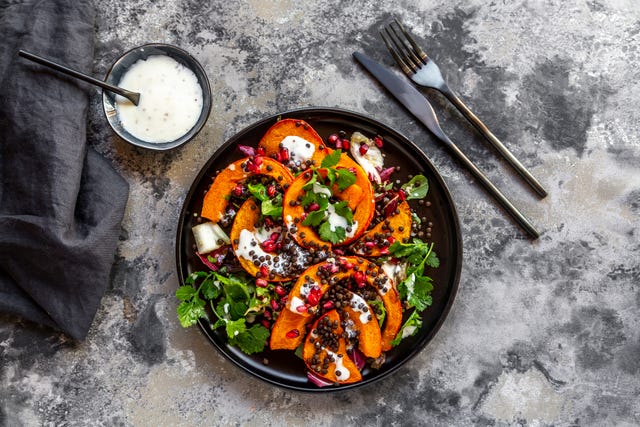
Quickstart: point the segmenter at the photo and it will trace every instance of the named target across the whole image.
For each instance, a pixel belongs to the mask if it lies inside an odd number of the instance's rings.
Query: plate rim
[[[442,188],[446,201],[452,212],[452,225],[455,232],[455,238],[451,240],[456,243],[455,259],[457,260],[451,282],[451,289],[441,314],[429,333],[422,337],[404,359],[384,372],[371,378],[355,383],[342,385],[338,387],[303,387],[279,382],[257,372],[246,366],[228,354],[228,348],[222,348],[207,332],[207,328],[202,319],[198,319],[199,330],[227,360],[246,374],[272,385],[289,390],[310,393],[326,393],[341,392],[358,388],[369,386],[391,375],[411,360],[429,344],[437,334],[448,317],[458,292],[463,262],[463,243],[459,218],[456,206],[450,191],[443,177],[426,153],[409,138],[393,127],[371,116],[347,109],[334,107],[301,107],[269,115],[252,122],[225,140],[206,161],[190,185],[189,190],[182,203],[176,234],[175,249],[176,270],[178,278],[178,286],[183,286],[185,278],[182,271],[182,252],[181,243],[184,235],[183,230],[188,208],[192,201],[195,192],[217,157],[246,134],[270,121],[277,120],[281,118],[298,118],[302,114],[311,115],[332,114],[355,119],[369,123],[399,138],[401,144],[406,144],[421,157],[421,161],[427,163],[435,173],[435,177]]]

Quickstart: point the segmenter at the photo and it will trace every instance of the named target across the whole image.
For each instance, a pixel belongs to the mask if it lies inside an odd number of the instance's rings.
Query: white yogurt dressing
[[[329,204],[326,211],[327,215],[327,219],[331,231],[335,233],[336,227],[342,227],[346,231],[348,227],[351,227],[351,231],[346,233],[346,238],[349,238],[353,236],[358,226],[358,221],[353,221],[352,225],[349,225],[346,218],[336,213],[334,205]]]
[[[352,296],[350,302],[351,307],[355,312],[359,313],[359,319],[361,324],[365,324],[369,322],[369,321],[373,316],[372,312],[369,307],[366,301],[360,296],[352,292]],[[367,311],[364,310],[366,307]]]
[[[203,106],[203,91],[194,72],[172,58],[162,55],[153,55],[144,60],[140,60],[133,64],[124,74],[118,84],[122,87],[141,94],[138,107],[122,96],[116,96],[116,109],[123,127],[132,135],[147,142],[156,143],[172,142],[185,134],[198,122]]]
[[[296,164],[303,163],[312,158],[315,151],[315,145],[306,140],[297,136],[286,136],[281,142],[282,147],[288,150],[289,154],[291,158]]]

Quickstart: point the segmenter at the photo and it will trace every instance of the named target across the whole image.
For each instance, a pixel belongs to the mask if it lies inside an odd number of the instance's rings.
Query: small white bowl
[[[117,59],[108,72],[105,81],[111,84],[117,85],[126,71],[139,60],[143,60],[154,55],[166,55],[188,68],[195,74],[202,90],[203,104],[200,116],[194,126],[185,134],[173,141],[160,143],[148,142],[135,137],[124,128],[121,122],[116,109],[116,94],[103,90],[103,104],[104,112],[108,122],[115,133],[129,144],[151,150],[162,151],[173,149],[186,143],[196,136],[208,119],[212,104],[210,83],[203,68],[197,60],[184,50],[172,45],[155,43],[143,45],[130,50]]]

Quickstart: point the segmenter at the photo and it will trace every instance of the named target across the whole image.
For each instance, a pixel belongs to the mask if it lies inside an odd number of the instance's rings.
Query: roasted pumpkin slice
[[[303,341],[306,334],[306,325],[309,321],[304,317],[287,309],[283,309],[276,320],[271,331],[270,342],[270,348],[273,350],[283,349],[292,350],[296,349]]]
[[[388,254],[388,248],[393,242],[398,241],[402,242],[410,237],[412,222],[412,216],[409,204],[405,200],[397,206],[397,213],[388,217],[364,233],[361,239],[354,243],[351,248],[354,253],[361,256],[376,257]]]
[[[386,313],[381,335],[381,342],[382,350],[387,352],[391,347],[391,342],[396,336],[401,327],[402,321],[402,305],[398,294],[391,281],[381,268],[369,261],[356,257],[340,257],[335,262],[327,261],[313,265],[302,273],[290,291],[284,311],[288,310],[305,318],[310,322],[319,310],[322,297],[333,285],[348,277],[352,277],[355,282],[363,286],[369,285],[375,289],[384,306]]]
[[[340,384],[347,384],[362,381],[362,375],[353,361],[349,358],[346,348],[346,342],[343,336],[344,331],[341,325],[340,317],[337,311],[331,310],[316,321],[306,339],[303,348],[303,359],[308,369],[325,380]]]
[[[228,202],[229,196],[236,186],[248,178],[254,175],[267,175],[272,177],[282,186],[289,184],[293,181],[293,176],[289,170],[276,160],[262,156],[254,156],[241,159],[230,164],[216,176],[211,186],[205,195],[201,212],[201,216],[210,220],[216,223],[221,220],[224,215]]]
[[[382,349],[382,343],[380,326],[376,317],[368,303],[356,293],[350,292],[350,299],[343,309],[343,321],[345,330],[351,340],[357,336],[358,344],[358,348],[366,357],[377,358],[381,355]]]
[[[263,149],[266,156],[272,157],[295,170],[303,170],[312,165],[319,166],[322,160],[331,150],[327,148],[319,134],[306,122],[299,119],[286,118],[280,120],[270,127],[257,146]],[[311,165],[308,161],[312,161]]]
[[[353,214],[352,218],[353,228],[348,232],[343,240],[333,244],[320,238],[319,234],[312,226],[303,224],[304,218],[310,212],[305,212],[305,208],[300,202],[304,197],[306,193],[304,186],[311,180],[313,175],[310,170],[296,177],[285,193],[283,204],[283,219],[291,234],[298,244],[306,248],[329,249],[333,246],[340,246],[347,245],[358,239],[368,227],[375,211],[375,203],[372,186],[366,175],[358,165],[343,154],[340,158],[347,158],[344,162],[350,170],[355,171],[356,179],[355,183],[341,191],[334,185],[330,196],[342,201],[346,201]],[[344,167],[338,163],[337,168]]]

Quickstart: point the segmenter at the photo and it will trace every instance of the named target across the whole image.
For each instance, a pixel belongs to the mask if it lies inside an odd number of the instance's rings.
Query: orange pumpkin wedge
[[[340,317],[337,311],[331,310],[316,321],[306,339],[303,348],[303,359],[308,369],[325,380],[340,384],[347,384],[362,381],[362,376],[356,365],[349,357],[346,350],[346,342],[342,335],[344,331],[340,324]]]
[[[292,350],[296,349],[303,341],[306,333],[306,325],[308,322],[306,318],[287,309],[283,309],[276,320],[271,331],[270,342],[270,349],[275,350],[281,349]]]
[[[375,210],[375,204],[372,185],[362,168],[344,154],[336,168],[345,167],[340,164],[349,165],[348,169],[355,170],[356,182],[341,192],[335,185],[331,192],[335,198],[346,201],[353,212],[353,224],[357,227],[348,237],[334,246],[342,246],[347,245],[358,239],[367,229],[373,217]],[[304,196],[305,192],[303,188],[312,177],[312,172],[308,171],[296,177],[285,193],[283,204],[283,218],[289,230],[293,229],[297,231],[291,234],[299,245],[307,248],[314,247],[324,249],[329,249],[333,246],[331,242],[323,241],[313,227],[302,224],[306,209],[296,200]]]
[[[256,277],[260,269],[261,265],[266,265],[270,271],[270,262],[261,262],[256,266],[252,259],[247,258],[251,249],[256,253],[255,257],[270,255],[269,261],[280,255],[277,253],[264,251],[260,246],[255,234],[256,228],[255,226],[260,217],[260,208],[253,198],[249,198],[242,204],[235,217],[230,233],[230,238],[233,250],[239,262],[246,272]],[[268,280],[275,281],[281,281],[290,280],[290,278],[277,275]],[[250,248],[252,240],[258,243]]]
[[[205,195],[201,212],[201,216],[217,223],[224,215],[228,202],[228,198],[231,193],[237,184],[241,183],[248,178],[255,175],[265,175],[270,176],[281,185],[290,184],[293,180],[293,176],[289,170],[276,160],[266,157],[260,156],[256,156],[251,158],[247,157],[236,161],[230,164],[217,175],[209,189]]]
[[[402,324],[402,306],[399,295],[391,281],[381,268],[369,261],[358,257],[339,257],[336,262],[325,261],[312,266],[303,272],[293,286],[288,296],[283,312],[287,310],[311,322],[318,309],[317,305],[321,296],[325,294],[333,284],[347,277],[353,277],[356,282],[363,281],[375,288],[385,308],[386,314],[381,336],[381,344],[383,352],[391,349],[391,342],[396,336]],[[321,277],[329,277],[329,280],[317,279]],[[308,297],[314,293],[313,301]]]
[[[258,147],[264,149],[266,156],[278,158],[283,164],[294,166],[299,162],[300,169],[306,169],[307,166],[304,160],[312,160],[315,166],[319,166],[322,160],[331,150],[327,148],[319,134],[306,122],[299,119],[286,118],[278,121],[272,126],[267,131],[259,142]],[[296,157],[309,154],[312,151],[311,157],[301,159]],[[288,146],[286,154],[282,150]],[[305,144],[310,144],[309,148]]]
[[[387,243],[381,244],[384,240],[390,244],[396,241],[404,242],[410,237],[412,222],[411,208],[407,202],[404,201],[398,205],[396,214],[390,216],[365,232],[361,238],[351,246],[351,250],[358,255],[370,257],[376,257],[388,254],[388,247]],[[379,236],[384,236],[389,234],[390,236],[386,238]]]
[[[377,358],[382,354],[382,345],[381,330],[377,319],[368,303],[362,297],[352,292],[350,302],[344,308],[345,315],[348,315],[348,319],[343,319],[346,325],[345,328],[348,333],[352,330],[358,334],[358,348],[366,357]]]

